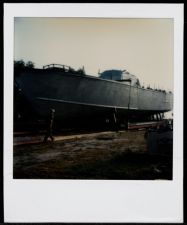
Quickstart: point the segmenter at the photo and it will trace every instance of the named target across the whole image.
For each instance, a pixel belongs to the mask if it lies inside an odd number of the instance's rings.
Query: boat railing
[[[61,64],[51,64],[43,66],[43,69],[47,69],[58,70],[65,72],[68,72],[76,74],[85,75],[84,67],[77,70],[73,69],[72,67]]]
[[[65,71],[74,70],[69,66],[68,66],[60,64],[49,64],[44,66],[43,65],[43,69],[54,69],[52,68],[63,69]]]

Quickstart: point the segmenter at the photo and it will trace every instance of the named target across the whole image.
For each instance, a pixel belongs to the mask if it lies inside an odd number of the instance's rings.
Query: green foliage
[[[25,62],[22,60],[16,60],[18,61],[14,60],[14,68],[17,69],[24,69],[25,67]]]
[[[14,60],[14,69],[17,70],[21,70],[27,68],[34,68],[35,66],[33,62],[31,61],[26,62],[26,64],[22,59],[20,60]]]
[[[26,68],[34,68],[35,66],[33,62],[32,61],[28,61],[26,64]]]

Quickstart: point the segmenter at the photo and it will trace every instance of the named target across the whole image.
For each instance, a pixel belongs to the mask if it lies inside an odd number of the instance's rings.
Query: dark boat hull
[[[103,120],[111,116],[115,108],[119,118],[134,117],[144,115],[153,115],[159,113],[163,113],[172,110],[173,97],[171,93],[140,88],[141,87],[135,87],[119,82],[102,79],[95,77],[82,75],[78,75],[70,73],[50,70],[33,69],[21,72],[20,74],[16,76],[15,80],[24,95],[35,110],[38,116],[42,118],[46,117],[49,113],[50,108],[55,108],[55,118],[62,122],[82,120]]]

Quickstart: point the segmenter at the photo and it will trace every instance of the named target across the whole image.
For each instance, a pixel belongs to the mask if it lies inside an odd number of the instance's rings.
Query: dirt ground
[[[148,153],[146,140],[144,137],[145,131],[123,131],[121,132],[110,132],[93,136],[84,136],[80,138],[74,137],[73,139],[67,140],[57,141],[53,143],[49,142],[45,144],[44,143],[36,144],[14,146],[14,169],[13,174],[15,179],[92,179],[133,180],[171,179],[172,179],[172,157],[164,155],[152,155]]]

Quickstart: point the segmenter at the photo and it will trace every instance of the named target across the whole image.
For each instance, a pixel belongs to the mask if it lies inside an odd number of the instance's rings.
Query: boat
[[[173,93],[162,90],[158,90],[149,88],[144,88],[137,77],[126,70],[121,70],[113,69],[104,71],[95,76],[87,75],[83,69],[75,70],[68,66],[56,64],[45,65],[42,69],[33,68],[16,71],[15,76],[15,82],[16,86],[34,110],[38,118],[45,118],[49,115],[50,109],[55,109],[55,120],[62,124],[91,123],[101,122],[107,123],[114,119],[125,123],[130,120],[138,118],[148,118],[157,116],[158,120],[162,118],[164,113],[172,110],[173,106]]]

